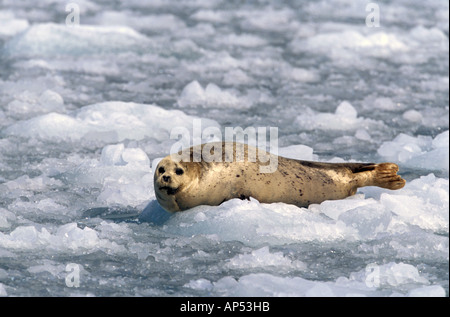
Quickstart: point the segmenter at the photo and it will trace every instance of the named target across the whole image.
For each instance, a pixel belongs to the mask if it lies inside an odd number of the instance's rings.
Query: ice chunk
[[[259,246],[265,243],[277,244],[297,241],[333,241],[345,238],[353,240],[357,235],[357,231],[351,227],[347,227],[343,221],[331,221],[322,215],[314,213],[306,209],[282,203],[262,204],[253,199],[249,201],[242,201],[238,199],[233,199],[215,207],[207,206],[200,206],[183,213],[178,214],[174,217],[169,218],[164,227],[165,232],[186,236],[215,234],[223,241],[239,241],[251,246]],[[195,216],[199,213],[203,213],[207,216],[200,222]]]
[[[34,226],[20,226],[16,228],[8,235],[0,232],[0,246],[7,248],[15,248],[19,249],[23,248],[27,249],[32,248],[39,244],[39,233]],[[47,229],[42,230],[43,235],[49,235]]]
[[[356,119],[357,115],[357,112],[355,108],[348,102],[344,101],[336,108],[335,114],[338,116],[346,117],[352,119]]]
[[[142,149],[138,148],[125,148],[123,143],[118,144],[105,146],[102,150],[100,161],[101,165],[112,166],[123,166],[129,164],[135,164],[142,165],[147,167],[150,165],[150,161],[146,153]]]
[[[15,123],[4,130],[6,134],[27,137],[36,137],[46,140],[64,140],[71,141],[96,140],[110,143],[123,141],[125,139],[141,140],[147,136],[161,141],[169,139],[172,128],[181,127],[193,132],[193,121],[196,117],[189,116],[178,110],[166,110],[155,105],[120,102],[104,102],[83,107],[72,114],[65,114],[51,113]],[[201,119],[202,127],[219,126],[217,122],[207,119]]]
[[[88,128],[84,123],[70,116],[53,112],[40,116],[34,117],[34,118],[16,123],[9,127],[4,131],[8,134],[29,137],[37,137],[43,139],[61,139],[70,140],[83,138],[80,134]]]
[[[439,134],[433,139],[432,144],[432,148],[436,149],[439,148],[448,148],[449,146],[449,130],[446,131]]]
[[[234,92],[230,92],[222,89],[216,85],[212,83],[208,84],[205,89],[196,81],[194,81],[185,86],[178,100],[178,105],[181,107],[195,106],[210,107],[230,107],[234,108],[238,107],[240,108],[249,106],[249,104],[245,102],[245,100],[239,98]]]
[[[360,140],[366,141],[370,141],[372,138],[369,133],[365,129],[361,128],[357,130],[355,134],[355,138],[356,138]]]
[[[407,32],[380,32],[364,34],[350,28],[346,28],[338,32],[334,29],[333,31],[325,30],[305,39],[296,39],[291,43],[293,51],[298,52],[308,51],[317,54],[322,54],[330,57],[336,65],[344,67],[358,67],[362,68],[375,67],[375,64],[371,63],[369,58],[378,58],[389,59],[398,63],[424,63],[430,58],[436,55],[436,51],[443,53],[448,51],[448,37],[440,30],[433,27],[428,29],[422,26],[418,26]],[[412,55],[411,52],[417,52]]]
[[[149,173],[140,178],[136,177],[130,177],[114,175],[113,177],[109,177],[105,179],[102,190],[96,200],[100,202],[105,203],[109,206],[113,205],[132,206],[140,206],[148,202],[152,198],[154,197],[153,180],[153,175]]]
[[[101,154],[100,163],[104,165],[108,165],[112,166],[117,165],[126,165],[122,157],[125,147],[124,149],[124,144],[121,143],[121,144],[105,146],[102,150]]]
[[[191,281],[185,285],[183,286],[196,290],[205,290],[209,291],[213,289],[213,285],[209,280],[202,278],[200,279]]]
[[[240,69],[233,69],[226,72],[223,79],[223,83],[226,85],[238,86],[243,85],[249,85],[254,83],[254,80],[245,72]]]
[[[127,164],[135,164],[145,166],[147,167],[150,166],[150,161],[147,155],[142,149],[138,148],[126,148],[122,154],[122,160]]]
[[[280,252],[271,253],[268,247],[266,246],[246,254],[240,254],[230,259],[225,265],[226,268],[241,268],[243,269],[248,268],[265,267],[276,266],[278,270],[284,270],[288,271],[297,269],[298,270],[303,270],[307,267],[305,264],[299,261],[293,261],[286,257]]]
[[[393,102],[393,100],[389,98],[385,97],[380,97],[375,99],[372,105],[374,107],[378,109],[389,111],[394,111],[398,109],[399,107],[399,105]]]
[[[239,46],[252,48],[255,47],[266,45],[267,43],[264,39],[254,35],[248,34],[242,34],[238,35],[234,34],[230,34],[228,35],[223,37],[219,37],[218,40],[219,43],[222,44],[229,46]]]
[[[68,219],[64,216],[70,215],[70,209],[63,205],[57,202],[50,198],[46,198],[39,200],[34,197],[33,201],[25,201],[17,200],[10,204],[8,207],[10,210],[22,216],[26,216],[29,218],[39,218],[48,217],[54,219]]]
[[[297,40],[292,43],[292,46],[295,51],[309,51],[328,55],[339,64],[344,65],[350,65],[351,59],[357,56],[389,57],[396,52],[404,52],[408,50],[408,46],[394,34],[390,33],[380,32],[366,36],[356,31],[350,30],[346,30],[341,32],[320,33],[304,40]]]
[[[41,273],[43,272],[47,272],[56,277],[61,278],[65,277],[66,274],[65,269],[66,266],[62,264],[58,264],[57,262],[45,259],[46,260],[42,260],[43,264],[39,265],[30,266],[27,270],[29,272],[33,274]]]
[[[64,101],[62,97],[57,93],[51,90],[46,90],[39,95],[33,92],[26,90],[19,95],[12,101],[7,105],[8,114],[14,116],[14,117],[25,118],[37,115],[38,114],[48,113],[54,111],[64,111]]]
[[[419,274],[418,268],[410,264],[390,262],[382,265],[368,264],[364,270],[350,274],[350,280],[357,280],[365,283],[369,287],[387,287],[385,286],[395,287],[421,284],[424,285],[430,284],[428,280]]]
[[[2,229],[9,228],[11,225],[10,221],[14,221],[16,218],[15,214],[3,208],[0,208],[0,229]]]
[[[5,287],[1,282],[0,284],[0,296],[7,296],[7,293]]]
[[[241,276],[238,281],[230,277],[223,277],[214,284],[214,289],[222,294],[226,296],[270,296],[275,297],[304,296],[307,291],[314,286],[314,282],[309,281],[299,277],[285,278],[265,273],[258,273]]]
[[[55,236],[60,239],[57,244],[62,244],[65,248],[72,249],[84,248],[88,249],[98,244],[100,240],[96,231],[86,226],[84,229],[79,229],[76,223],[69,223],[62,226],[57,229]]]
[[[5,55],[27,57],[36,56],[49,57],[61,55],[82,55],[123,52],[132,49],[136,51],[143,51],[146,47],[148,50],[150,42],[146,37],[128,27],[122,26],[98,26],[80,25],[72,27],[68,27],[63,24],[46,23],[44,24],[35,24],[30,27],[23,33],[17,35],[6,42],[4,48]]]
[[[25,19],[17,19],[12,11],[0,10],[0,38],[5,38],[13,36],[25,30],[29,27],[29,22]]]
[[[83,229],[79,228],[76,223],[68,223],[57,228],[56,232],[52,234],[45,227],[39,230],[34,226],[20,226],[16,228],[9,234],[4,234],[0,232],[0,246],[8,249],[23,250],[40,250],[45,249],[51,251],[51,250],[63,252],[78,252],[82,254],[86,252],[94,252],[100,250],[111,252],[124,252],[124,247],[106,239],[100,239],[96,230],[86,227]]]
[[[336,109],[335,113],[316,113],[312,111],[308,113],[306,112],[296,117],[295,124],[299,125],[302,130],[313,130],[317,129],[324,130],[354,130],[368,126],[379,127],[383,125],[383,123],[370,119],[366,119],[362,117],[357,117],[357,110],[348,102],[344,100]]]
[[[448,210],[449,206],[449,185],[448,180],[436,178],[433,174],[419,178],[407,183],[400,193],[393,192],[381,194],[380,201],[386,208],[396,214],[399,220],[418,226],[422,228],[439,232],[440,231],[448,232],[449,228],[448,226],[449,218]]]
[[[379,233],[383,235],[387,230],[392,219],[392,215],[390,211],[382,205],[372,201],[373,202],[363,207],[359,207],[352,209],[340,214],[338,220],[344,222],[349,227],[351,227],[357,230],[360,239],[374,239]],[[365,201],[371,201],[370,199]]]
[[[290,67],[283,67],[282,70],[282,75],[288,79],[294,81],[309,83],[310,82],[316,82],[320,80],[320,76],[314,71],[301,68],[293,67],[288,66]]]
[[[311,161],[313,160],[317,160],[317,155],[313,155],[313,148],[303,145],[291,145],[291,146],[280,148],[278,150],[278,155],[281,156],[288,158],[300,160],[307,160]]]
[[[445,289],[442,286],[438,285],[434,285],[430,286],[425,286],[417,288],[414,289],[408,292],[408,296],[411,297],[445,297],[446,295]]]
[[[230,13],[229,15],[228,12],[224,11],[220,11],[216,10],[217,11],[209,10],[200,10],[191,15],[191,18],[198,21],[202,21],[216,23],[223,23],[228,21],[230,17]]]
[[[421,122],[423,118],[422,114],[419,112],[415,110],[409,110],[405,112],[404,112],[402,117],[407,120],[411,122]]]
[[[374,200],[367,200],[353,199],[353,196],[348,199],[333,201],[325,201],[320,204],[319,208],[320,212],[324,214],[332,219],[337,220],[339,219],[340,215],[350,210],[360,207],[366,206],[374,203]],[[316,208],[313,205],[312,208]]]
[[[244,29],[253,30],[258,30],[276,32],[284,32],[289,33],[300,28],[299,23],[295,19],[295,13],[290,9],[286,8],[280,9],[276,9],[272,7],[267,7],[262,9],[245,10],[241,10],[236,13],[237,17],[241,18],[242,20],[241,24]]]
[[[145,15],[136,15],[129,11],[102,11],[93,18],[92,19],[92,23],[97,24],[111,26],[128,26],[136,30],[156,32],[179,31],[186,27],[185,23],[177,17],[171,14]]]
[[[338,296],[358,296],[375,295],[374,290],[364,286],[359,283],[344,283],[340,280],[333,282],[324,282],[308,280],[300,277],[282,277],[266,273],[254,273],[242,276],[237,280],[229,276],[224,277],[213,283],[213,292],[225,296],[259,296],[263,297],[267,296],[274,297],[315,297]]]
[[[427,170],[440,170],[448,172],[449,170],[449,132],[448,130],[438,135],[433,139],[427,136],[420,136],[414,137],[404,134],[400,134],[392,141],[385,142],[379,147],[378,152],[381,156],[388,160],[401,163],[405,166]]]
[[[187,105],[194,104],[201,104],[205,102],[205,92],[203,88],[198,81],[193,81],[186,86],[185,86],[182,92],[178,101],[178,104],[182,107],[189,106]]]
[[[52,178],[50,178],[44,175],[31,178],[27,175],[23,175],[14,180],[9,181],[1,185],[5,186],[11,191],[16,190],[20,190],[38,192],[42,192],[50,188],[61,186],[63,183],[59,180]]]
[[[60,106],[64,104],[64,101],[62,97],[57,93],[51,90],[45,90],[40,96],[38,100],[41,105],[45,105]]]
[[[154,196],[153,183],[153,176],[150,166],[150,161],[146,153],[141,148],[125,148],[124,144],[106,145],[102,150],[101,156],[99,160],[93,159],[84,161],[65,172],[64,176],[69,182],[79,184],[94,186],[101,185],[102,188],[100,194],[96,197],[98,202],[105,203],[109,206],[117,205],[130,206],[137,206],[146,203]]]

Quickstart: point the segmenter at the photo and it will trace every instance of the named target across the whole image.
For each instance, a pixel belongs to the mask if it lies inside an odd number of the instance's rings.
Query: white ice
[[[18,122],[5,129],[5,134],[27,137],[35,137],[47,140],[79,141],[84,140],[101,140],[105,142],[119,142],[125,139],[141,140],[146,137],[155,139],[161,142],[166,139],[170,139],[170,133],[173,127],[183,127],[193,132],[193,121],[196,117],[189,116],[178,110],[166,110],[155,105],[119,102],[105,102],[86,106],[70,114],[64,114],[53,112],[27,120]],[[214,120],[202,119],[202,127],[219,126]]]
[[[417,136],[412,136],[404,134],[399,134],[394,140],[385,142],[378,148],[378,153],[385,159],[401,163],[402,165],[417,169],[430,170],[440,170],[448,172],[449,170],[449,130],[441,133],[434,138],[419,135]]]

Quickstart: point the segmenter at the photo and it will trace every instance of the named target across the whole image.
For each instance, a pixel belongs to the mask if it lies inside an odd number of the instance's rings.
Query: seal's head
[[[187,163],[173,159],[171,156],[167,156],[159,162],[154,172],[154,188],[157,200],[164,209],[171,212],[180,210],[180,209],[176,200],[176,196],[185,189],[190,186],[194,177],[196,177],[196,169],[191,166]]]

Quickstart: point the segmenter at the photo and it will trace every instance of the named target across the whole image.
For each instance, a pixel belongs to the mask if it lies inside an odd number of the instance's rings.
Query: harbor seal
[[[226,156],[226,142],[204,144],[189,148],[184,160],[180,160],[180,153],[169,155],[161,160],[154,171],[154,187],[157,200],[164,209],[170,212],[183,211],[199,205],[219,205],[225,201],[235,198],[246,199],[252,197],[262,203],[282,202],[302,207],[315,203],[320,203],[326,200],[335,200],[354,195],[359,187],[370,186],[376,186],[393,190],[402,188],[406,181],[397,175],[398,167],[395,163],[325,163],[290,159],[275,155],[243,144],[239,145],[244,149],[244,160],[236,160],[236,143],[231,144],[233,151],[233,160]],[[260,160],[261,155],[277,160],[278,164],[276,170],[271,173],[261,173],[260,166],[268,164],[268,159]],[[195,161],[195,153],[203,153],[204,150],[216,158],[216,161],[205,160]],[[249,160],[249,150],[256,151],[258,160]]]

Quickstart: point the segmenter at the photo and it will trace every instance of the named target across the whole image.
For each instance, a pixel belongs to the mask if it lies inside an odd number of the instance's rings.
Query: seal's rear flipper
[[[388,189],[395,190],[400,189],[404,187],[406,182],[400,175],[397,175],[397,171],[399,170],[398,165],[391,163],[381,163],[375,165],[375,173],[373,177],[373,184],[367,186],[376,186]]]

